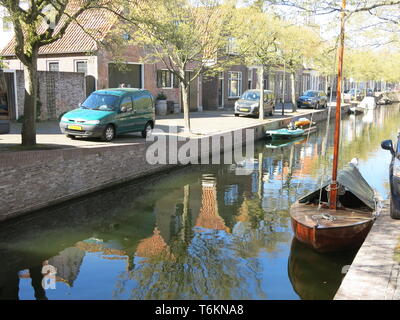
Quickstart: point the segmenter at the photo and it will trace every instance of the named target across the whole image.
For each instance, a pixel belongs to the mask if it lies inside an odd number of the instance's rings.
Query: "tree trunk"
[[[291,80],[291,98],[293,106],[293,112],[295,112],[297,111],[296,96],[295,79],[295,73],[293,72],[292,71],[290,76]]]
[[[190,132],[191,130],[189,112],[189,85],[183,82],[181,82],[181,90],[183,107],[184,117],[184,122],[185,130],[186,132]]]
[[[33,53],[30,63],[26,64],[24,69],[25,91],[24,110],[22,130],[21,132],[22,138],[22,145],[31,146],[36,144],[36,121],[37,99],[37,53]]]
[[[264,68],[262,65],[259,69],[259,83],[260,93],[259,110],[259,119],[264,119]]]

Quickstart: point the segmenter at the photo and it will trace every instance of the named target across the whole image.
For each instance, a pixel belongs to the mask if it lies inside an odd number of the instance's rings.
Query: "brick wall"
[[[40,120],[54,120],[67,111],[77,108],[79,104],[85,100],[85,81],[83,73],[63,72],[57,72],[39,71],[38,74],[40,110]],[[23,115],[23,110],[25,94],[24,73],[21,69],[16,71],[16,76],[18,103],[17,107],[19,115]]]
[[[76,148],[55,150],[8,152],[0,153],[0,190],[1,194],[0,201],[0,222],[34,210],[48,206],[130,180],[173,167],[175,165],[159,164],[149,164],[145,158],[146,151],[151,142],[143,142],[130,145],[120,146],[112,146],[93,148]],[[221,145],[212,147],[209,140],[210,148],[203,151],[208,157],[210,151],[220,153],[224,148],[223,139]],[[262,126],[255,126],[257,138],[262,137],[264,130]],[[212,139],[210,137],[194,138],[197,142],[200,150],[200,139]],[[178,141],[178,146],[183,144],[187,141]],[[243,128],[236,131],[245,132]],[[192,157],[192,161],[199,157]]]

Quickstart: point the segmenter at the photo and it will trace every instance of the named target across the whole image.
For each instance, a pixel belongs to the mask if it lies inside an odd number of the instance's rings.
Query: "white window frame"
[[[47,71],[50,71],[50,64],[55,63],[59,64],[58,65],[58,73],[60,70],[60,62],[57,60],[51,60],[47,61]]]
[[[229,71],[228,74],[228,99],[233,99],[238,98],[241,96],[243,87],[243,81],[242,72],[238,71]],[[231,92],[231,81],[238,81],[238,95],[233,96]],[[232,76],[233,74],[237,74],[237,78],[233,79]]]
[[[170,70],[166,69],[160,69],[158,70],[165,71],[166,71],[170,73],[170,77],[171,77],[170,81],[171,85],[170,87],[161,87],[161,89],[174,89],[174,75]]]
[[[86,64],[86,68],[87,66],[85,76],[88,75],[88,60],[82,59],[78,59],[80,60],[74,60],[74,68],[75,72],[78,72],[78,63],[81,62],[85,62]]]

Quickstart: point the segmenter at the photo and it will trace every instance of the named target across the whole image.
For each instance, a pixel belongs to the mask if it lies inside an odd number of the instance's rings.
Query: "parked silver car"
[[[305,92],[298,98],[297,103],[298,108],[313,108],[315,109],[326,108],[328,103],[328,99],[326,95],[323,91],[313,90],[309,90]]]
[[[234,112],[235,116],[244,115],[250,115],[257,116],[259,115],[260,99],[260,89],[249,90],[245,91],[239,100],[235,102]],[[264,114],[272,116],[275,109],[275,100],[274,93],[269,90],[264,90]]]

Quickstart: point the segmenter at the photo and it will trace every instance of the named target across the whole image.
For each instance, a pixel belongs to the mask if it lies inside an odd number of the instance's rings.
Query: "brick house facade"
[[[87,96],[95,90],[112,87],[117,87],[123,84],[128,87],[148,89],[155,97],[162,91],[172,103],[181,105],[180,90],[173,78],[162,63],[147,64],[142,62],[143,50],[137,46],[127,45],[124,49],[120,49],[118,53],[118,63],[112,52],[99,45],[97,41],[106,41],[109,32],[113,25],[110,21],[111,17],[104,10],[89,10],[81,15],[77,23],[73,23],[68,27],[64,36],[60,40],[39,49],[38,71],[65,72],[85,73],[85,86],[83,95]],[[14,55],[15,39],[12,39],[0,53],[10,70],[23,70],[23,65]],[[190,88],[190,111],[202,110],[202,83],[196,78]],[[95,29],[97,39],[93,40],[93,35],[89,36],[78,23],[88,30]],[[160,77],[164,77],[165,81],[161,81]]]

